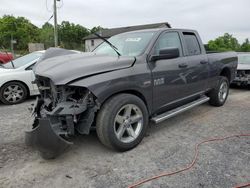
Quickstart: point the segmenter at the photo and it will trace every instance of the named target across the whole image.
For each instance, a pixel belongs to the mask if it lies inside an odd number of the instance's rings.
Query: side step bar
[[[174,116],[190,109],[194,107],[204,103],[208,101],[209,101],[210,98],[206,96],[202,96],[202,97],[196,100],[185,105],[179,107],[170,111],[168,111],[164,113],[152,118],[151,121],[152,121],[157,124],[158,123],[159,123]]]

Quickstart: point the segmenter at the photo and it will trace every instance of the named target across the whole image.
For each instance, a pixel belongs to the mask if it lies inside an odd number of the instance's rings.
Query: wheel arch
[[[101,106],[108,100],[112,97],[116,95],[122,94],[126,93],[124,94],[129,94],[134,95],[141,99],[144,103],[147,109],[149,114],[150,114],[151,110],[149,105],[147,101],[145,96],[142,94],[143,93],[135,89],[124,89],[126,90],[121,90],[113,93],[107,96],[106,96],[104,100],[102,100],[101,105]],[[98,97],[97,98],[98,100]]]
[[[231,72],[229,67],[225,67],[221,70],[220,75],[221,76],[223,76],[227,78],[230,83],[231,81]]]

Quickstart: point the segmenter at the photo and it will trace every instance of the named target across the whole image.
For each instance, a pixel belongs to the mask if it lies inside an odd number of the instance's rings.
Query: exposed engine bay
[[[250,70],[237,70],[237,73],[234,81],[232,81],[238,85],[250,85]]]
[[[96,104],[94,100],[94,96],[85,88],[78,87],[58,86],[53,85],[53,83],[50,79],[43,77],[38,77],[37,82],[41,95],[42,96],[38,99],[34,110],[34,114],[36,118],[49,118],[53,120],[53,122],[57,119],[57,123],[61,124],[59,128],[60,128],[63,134],[68,135],[74,135],[75,128],[81,134],[88,134],[91,125],[94,119],[94,114],[97,109]]]
[[[72,143],[68,141],[68,137],[75,135],[75,130],[81,134],[89,134],[90,129],[92,124],[94,120],[95,114],[98,108],[97,102],[91,92],[86,89],[87,88],[80,87],[56,86],[53,83],[50,79],[45,77],[37,76],[36,82],[40,91],[41,95],[36,101],[30,109],[34,117],[34,121],[31,132],[26,132],[26,142],[30,144],[30,145],[39,146],[40,151],[43,152],[44,158],[51,158],[56,156],[62,152],[66,147]],[[43,136],[49,139],[35,139],[34,136]],[[38,140],[45,140],[42,142]],[[35,135],[34,132],[38,132]],[[55,143],[61,143],[59,144],[54,144]]]

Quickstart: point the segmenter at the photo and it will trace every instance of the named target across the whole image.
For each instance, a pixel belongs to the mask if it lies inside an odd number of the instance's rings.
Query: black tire
[[[112,97],[103,104],[100,110],[97,115],[96,124],[96,128],[97,134],[101,142],[106,146],[110,148],[114,149],[118,151],[126,151],[131,149],[137,146],[141,142],[144,137],[147,130],[148,124],[148,112],[146,107],[144,103],[141,99],[136,96],[129,94],[119,94]],[[133,106],[130,111],[136,110],[140,113],[141,117],[136,124],[136,127],[140,125],[140,129],[136,136],[132,138],[131,142],[124,142],[118,139],[115,126],[116,126],[115,119],[120,112],[123,107],[127,107],[125,106],[131,105]],[[122,128],[126,131],[122,134],[128,134],[128,128]],[[130,126],[134,125],[132,122]],[[133,116],[129,116],[132,118]],[[142,122],[140,124],[138,122]]]
[[[0,100],[5,104],[10,105],[17,104],[22,102],[27,98],[28,94],[28,93],[27,89],[25,85],[19,82],[13,81],[14,82],[9,82],[3,85],[0,89]],[[12,87],[16,86],[21,90],[18,90],[19,92],[22,91],[22,93],[18,93],[22,96],[15,101],[14,100],[10,101],[12,100],[7,100],[7,96],[4,93],[8,87]]]
[[[229,92],[229,80],[225,77],[224,76],[220,76],[219,79],[217,86],[211,91],[210,92],[208,96],[210,97],[209,104],[210,102],[210,105],[218,107],[221,106],[223,106],[225,102],[227,99]],[[225,91],[226,92],[224,97],[220,97],[220,93],[222,85],[225,86],[226,86]]]

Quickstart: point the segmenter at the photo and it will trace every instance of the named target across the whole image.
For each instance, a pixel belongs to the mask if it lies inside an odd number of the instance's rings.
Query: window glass
[[[201,50],[199,44],[199,43],[194,33],[184,33],[184,38],[186,45],[186,46],[188,53],[189,56],[196,55],[197,55],[201,54]]]
[[[155,55],[159,55],[159,51],[162,49],[173,48],[178,48],[180,52],[180,55],[182,51],[180,38],[177,32],[168,32],[163,34],[162,34],[158,40],[154,48],[154,53]]]
[[[35,63],[26,68],[26,70],[32,70],[34,66],[37,62],[35,62]]]
[[[39,58],[44,54],[39,52],[34,52],[32,53],[31,53],[27,55],[25,55],[16,59],[12,61],[13,63],[15,68],[18,68],[32,62],[33,61]],[[12,68],[12,63],[10,62],[9,62],[4,65],[6,69],[7,68]]]
[[[117,48],[121,55],[128,56],[137,56],[143,53],[148,44],[154,35],[156,33],[153,31],[144,31],[140,32],[136,32],[126,33],[116,35],[107,40],[110,42]],[[94,52],[98,54],[102,54],[117,55],[116,53],[108,44],[104,42],[93,51]]]

